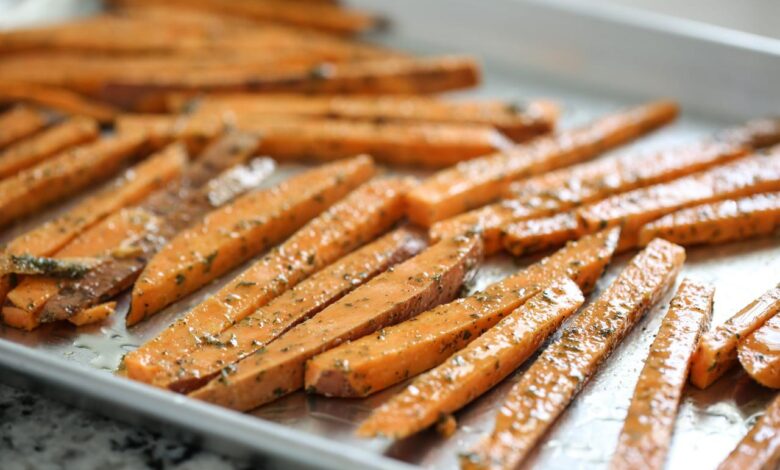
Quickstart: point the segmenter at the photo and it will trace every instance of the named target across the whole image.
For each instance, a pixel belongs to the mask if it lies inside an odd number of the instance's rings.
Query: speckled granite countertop
[[[42,396],[0,384],[0,467],[4,470],[38,470],[61,469],[96,470],[100,469],[123,470],[127,469],[226,470],[260,467],[242,461],[234,461],[194,446],[181,443],[144,430],[77,409]]]

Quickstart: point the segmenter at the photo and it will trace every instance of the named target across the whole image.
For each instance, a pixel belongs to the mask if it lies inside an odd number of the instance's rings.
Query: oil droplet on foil
[[[118,367],[124,354],[138,347],[127,335],[107,327],[102,327],[99,331],[92,334],[84,334],[74,341],[74,346],[78,348],[90,351],[95,356],[88,363],[97,368],[105,370],[115,371]]]

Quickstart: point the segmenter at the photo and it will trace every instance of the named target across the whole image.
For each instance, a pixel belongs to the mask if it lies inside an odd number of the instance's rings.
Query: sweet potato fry
[[[46,116],[41,112],[37,110],[26,106],[18,105],[10,110],[0,114],[0,149],[31,135],[45,127],[48,123]]]
[[[374,175],[375,169],[373,162],[369,157],[361,156],[312,169],[293,177],[273,188],[250,193],[208,214],[202,221],[179,233],[149,260],[134,287],[127,323],[132,325],[158,311],[281,241]]]
[[[109,105],[91,100],[64,88],[27,83],[0,80],[0,102],[24,102],[31,103],[62,112],[69,115],[89,117],[103,123],[110,122],[119,111]]]
[[[304,384],[304,366],[308,359],[340,343],[361,337],[382,328],[411,318],[422,311],[454,298],[469,272],[481,259],[481,241],[476,237],[463,237],[441,241],[385,273],[381,274],[308,320],[296,326],[260,351],[240,361],[220,379],[213,380],[201,389],[191,393],[191,397],[239,410],[248,410],[302,388]]]
[[[203,302],[156,337],[125,357],[125,365],[129,378],[154,384],[161,376],[168,376],[179,367],[173,361],[195,349],[203,340],[221,333],[305,278],[379,235],[402,217],[404,208],[404,195],[410,185],[409,180],[383,179],[368,183],[352,192],[347,197],[307,224],[286,241],[251,266],[221,290]]]
[[[310,318],[323,309],[393,265],[419,253],[426,245],[425,240],[416,232],[401,228],[388,234],[335,262],[276,298],[221,334],[215,343],[204,343],[196,350],[179,360],[179,368],[168,387],[179,392],[188,392],[203,385],[214,377],[223,369],[257,351],[299,323]]]
[[[0,227],[70,196],[91,185],[101,181],[115,173],[143,150],[147,142],[145,136],[140,134],[126,135],[121,134],[67,150],[0,182]]]
[[[101,322],[114,313],[116,308],[116,301],[111,301],[79,312],[68,318],[68,321],[74,325],[79,326]]]
[[[738,344],[738,356],[740,363],[753,379],[765,386],[776,389],[780,388],[780,341],[780,315],[776,314]]]
[[[614,470],[645,468],[650,470],[663,468],[671,439],[678,407],[687,378],[691,359],[701,335],[708,327],[712,314],[714,290],[712,286],[685,279],[680,286],[653,342],[636,386],[628,413],[618,440],[617,450],[612,458],[610,468]]]
[[[401,324],[383,329],[379,333],[339,346],[312,359],[307,366],[306,388],[325,395],[347,397],[364,396],[386,388],[438,365],[486,331],[553,281],[564,276],[573,279],[585,293],[590,292],[612,257],[619,235],[618,229],[612,229],[593,235],[587,236],[528,268],[468,297],[435,308]],[[337,364],[349,364],[349,368],[336,367]]]
[[[728,200],[691,207],[672,213],[643,226],[639,234],[639,243],[642,247],[654,238],[659,237],[680,245],[717,244],[746,239],[753,237],[770,235],[780,229],[780,192],[759,194],[744,198]]]
[[[718,466],[718,470],[770,470],[777,467],[780,462],[780,394],[769,405],[762,417],[758,419],[749,432],[723,462]]]
[[[122,210],[105,219],[79,236],[56,254],[60,258],[85,257],[96,257],[109,255],[111,251],[140,237],[147,231],[148,226],[160,222],[155,216],[138,208]],[[51,319],[40,317],[42,306],[53,296],[59,291],[58,280],[54,278],[34,276],[24,278],[19,285],[9,292],[2,310],[4,321],[10,326],[30,330]]]
[[[325,96],[230,94],[204,97],[196,102],[197,114],[242,114],[260,116],[283,116],[292,115],[383,122],[389,121],[408,122],[434,122],[489,125],[498,129],[504,134],[516,141],[522,141],[551,131],[555,126],[559,109],[555,103],[544,100],[534,100],[521,107],[498,101],[449,101],[435,98],[418,96],[379,96],[370,98],[346,95]],[[179,107],[172,110],[178,112],[184,110]]]
[[[626,111],[607,116],[579,128],[536,140],[526,145],[519,145],[505,152],[490,155],[441,171],[429,178],[409,195],[409,217],[416,223],[429,228],[433,222],[445,219],[490,202],[499,197],[508,185],[513,181],[592,158],[605,151],[634,139],[672,120],[677,115],[677,105],[667,101],[658,101]]]
[[[543,218],[531,219],[512,223],[502,228],[501,238],[504,248],[515,256],[522,256],[529,253],[555,248],[563,245],[568,241],[578,238],[582,232],[576,213],[570,211]]]
[[[347,9],[324,3],[309,3],[304,7],[282,0],[232,0],[228,3],[218,0],[174,0],[166,2],[166,6],[175,6],[190,9],[201,10],[260,21],[268,21],[284,23],[299,27],[316,29],[338,34],[353,34],[367,31],[379,25],[379,19],[367,13],[351,9]],[[146,0],[113,0],[114,5],[139,7],[157,4]]]
[[[657,302],[673,283],[685,260],[685,250],[661,239],[652,242],[648,247],[633,258],[628,265],[599,298],[590,304],[564,331],[560,338],[547,347],[511,390],[497,415],[493,432],[461,458],[462,468],[515,468],[521,463],[539,440],[564,410],[584,384],[645,313]]]
[[[611,195],[679,178],[746,155],[749,148],[758,143],[773,143],[780,138],[780,121],[752,121],[742,126],[731,130],[717,140],[709,140],[649,154],[638,155],[631,153],[584,163],[520,181],[511,184],[503,195],[508,199],[432,224],[431,235],[434,240],[471,231],[480,231],[485,242],[487,251],[491,253],[501,248],[500,235],[502,226],[532,218],[549,216],[556,212],[599,200]]]
[[[163,190],[151,194],[140,206],[144,210],[158,217],[161,223],[149,227],[144,236],[100,264],[76,281],[61,282],[59,294],[44,305],[42,316],[53,321],[67,319],[74,313],[95,305],[101,299],[109,299],[131,286],[143,269],[147,261],[178,232],[198,222],[205,214],[234,197],[255,188],[258,183],[268,176],[274,166],[265,164],[246,166],[241,164],[249,158],[257,145],[257,140],[244,134],[230,133],[211,144],[180,178]],[[248,172],[240,181],[229,177],[237,170]],[[224,189],[223,184],[230,186]]]
[[[98,137],[99,131],[97,123],[93,119],[82,117],[74,117],[6,148],[0,154],[0,179],[14,175],[18,172],[41,162],[49,157],[62,151],[69,147],[87,143]]]
[[[150,143],[155,146],[161,146],[173,141],[183,141],[190,153],[197,154],[209,143],[226,130],[225,123],[216,119],[207,121],[203,119],[196,124],[191,124],[186,117],[177,117],[168,115],[148,114],[122,114],[116,117],[114,129],[121,134],[141,134],[146,135]]]
[[[584,231],[591,231],[608,226],[620,225],[622,230],[620,249],[635,247],[639,241],[639,232],[643,225],[669,213],[688,207],[700,204],[741,197],[763,192],[780,190],[780,148],[776,148],[767,156],[759,155],[743,159],[696,174],[665,183],[639,189],[611,197],[580,209],[578,212]]]
[[[167,96],[172,93],[216,92],[291,93],[318,94],[420,94],[440,92],[470,87],[479,83],[479,67],[471,57],[441,56],[428,58],[392,58],[362,61],[353,63],[339,63],[269,72],[241,71],[236,72],[228,70],[205,75],[188,73],[165,76],[151,83],[148,77],[140,78],[130,77],[113,79],[104,85],[98,97],[128,109],[147,112],[158,112],[165,109]]]
[[[584,298],[578,286],[568,278],[564,277],[538,293],[462,350],[456,353],[445,362],[415,379],[409,386],[373,412],[357,430],[358,435],[370,437],[379,435],[401,440],[434,424],[440,417],[455,412],[494,386],[519,367],[564,320],[582,305]]]
[[[745,338],[760,327],[770,318],[780,312],[780,285],[777,285],[747,305],[724,323],[712,329],[703,336],[699,344],[693,360],[690,377],[690,382],[700,389],[707,388],[737,362],[737,350],[738,342]]]

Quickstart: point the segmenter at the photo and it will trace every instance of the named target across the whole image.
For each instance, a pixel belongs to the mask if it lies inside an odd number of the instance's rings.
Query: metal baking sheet
[[[429,431],[400,442],[356,439],[352,434],[357,424],[401,386],[362,400],[330,399],[297,393],[243,415],[119,378],[112,375],[123,354],[149,339],[184,312],[221,286],[218,281],[128,331],[123,325],[128,298],[123,297],[117,314],[104,324],[76,329],[66,325],[47,325],[31,334],[0,326],[0,379],[38,390],[134,423],[145,424],[198,441],[217,451],[233,455],[260,455],[284,469],[291,462],[314,467],[337,468],[457,468],[456,456],[491,428],[495,411],[522,369],[456,415],[460,428],[447,440]],[[546,17],[547,29],[556,30],[556,3],[547,10],[534,2],[495,1],[496,10],[467,15],[464,6],[474,2],[452,1],[450,14],[432,23],[433,5],[448,9],[441,2],[419,5],[412,15],[409,1],[390,2],[378,1],[356,2],[378,11],[387,10],[399,24],[398,30],[374,38],[380,42],[422,52],[465,51],[477,54],[484,59],[486,83],[472,94],[522,100],[540,96],[552,97],[564,103],[562,128],[572,126],[609,111],[638,102],[658,91],[635,83],[634,88],[599,88],[599,74],[583,66],[584,86],[577,75],[525,59],[513,60],[506,43],[500,52],[491,47],[490,15],[503,25],[507,14]],[[643,319],[579,395],[526,463],[527,468],[572,469],[602,469],[609,460],[644,358],[666,308],[669,295]],[[714,468],[736,444],[773,394],[753,383],[743,372],[736,371],[705,392],[686,389],[669,458],[668,469]],[[716,247],[690,249],[683,275],[713,282],[717,287],[713,325],[721,322],[780,279],[780,239],[770,238]],[[675,91],[695,88],[697,83],[684,74],[678,78],[683,83],[669,92],[690,108],[710,114],[686,114],[675,124],[618,151],[653,150],[697,138],[751,113],[733,108],[731,114],[720,113],[701,100],[701,96],[678,95]],[[538,259],[497,256],[483,263],[469,290],[478,290]],[[654,31],[666,41],[678,41],[681,47],[705,47],[713,56],[707,67],[716,67],[718,56],[728,63],[735,46],[695,37],[677,37],[665,31]],[[52,210],[1,235],[0,243],[65,209],[67,205]],[[615,259],[591,299],[618,274],[628,255]],[[583,60],[589,52],[573,46],[559,51],[559,59]],[[628,23],[613,19],[601,31],[605,37],[626,29]],[[627,62],[622,77],[653,70],[640,63]],[[749,69],[741,79],[778,83],[780,75],[757,76]],[[268,185],[302,167],[282,165]],[[751,94],[745,101],[756,103],[755,114],[762,114],[767,101]],[[761,71],[769,50],[753,50],[756,65]],[[503,43],[519,41],[524,33],[506,29]],[[562,13],[563,25],[579,14],[570,8]],[[556,48],[536,51],[538,58],[556,52]],[[723,87],[726,101],[739,92]],[[582,25],[593,24],[594,19],[581,15]],[[469,35],[457,33],[469,24]],[[627,48],[633,39],[630,34],[624,37]],[[748,91],[764,85],[749,85]]]

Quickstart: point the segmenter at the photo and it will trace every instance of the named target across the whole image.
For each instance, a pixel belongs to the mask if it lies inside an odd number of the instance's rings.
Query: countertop
[[[0,384],[0,466],[4,470],[53,470],[57,469],[104,470],[164,469],[169,470],[226,470],[250,468],[262,468],[248,462],[230,460],[192,445],[185,444],[163,437],[159,434],[128,425],[54,401],[42,396]]]

